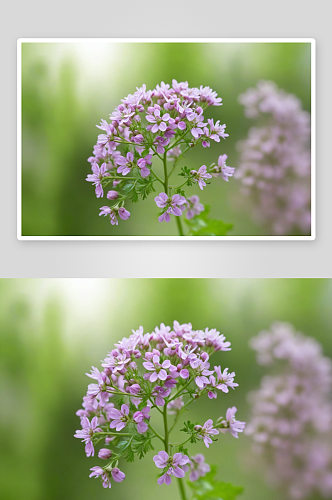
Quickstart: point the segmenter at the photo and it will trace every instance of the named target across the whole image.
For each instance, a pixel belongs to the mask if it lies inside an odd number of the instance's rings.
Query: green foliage
[[[137,194],[141,196],[143,200],[147,198],[147,197],[151,192],[155,192],[154,186],[153,185],[154,179],[145,178],[140,178],[137,182],[136,186],[136,190]]]
[[[193,236],[225,236],[233,227],[233,225],[224,222],[220,220],[210,218],[209,215],[210,210],[210,206],[206,205],[204,210],[201,214],[196,216],[189,220],[185,219],[185,223],[189,226],[190,230],[188,235]]]
[[[182,445],[181,445],[177,447],[177,452],[181,453],[188,456],[190,455],[188,449]]]
[[[192,186],[193,184],[193,177],[191,173],[190,174],[191,170],[186,166],[185,166],[181,168],[181,173],[177,174],[180,176],[184,177],[186,180],[186,185],[188,186]]]
[[[193,495],[191,500],[235,500],[243,491],[242,487],[235,486],[230,483],[221,482],[215,479],[216,472],[217,466],[212,466],[210,472],[203,477],[199,478],[196,482],[187,481],[187,483],[192,490]]]
[[[154,449],[151,441],[154,435],[148,432],[144,434],[139,434],[135,428],[130,429],[131,437],[126,438],[120,441],[116,446],[119,450],[119,454],[123,458],[129,462],[133,462],[135,458],[136,454],[140,460],[145,456],[147,452]]]
[[[195,424],[190,421],[186,421],[188,422],[184,422],[184,426],[180,431],[184,432],[190,435],[190,443],[196,443],[198,439],[197,438],[197,432],[194,428],[196,424]]]
[[[143,435],[138,434],[136,437],[136,434],[133,442],[132,447],[132,448],[135,454],[141,459],[145,456],[148,451],[153,450],[154,450],[154,448],[151,441],[153,437],[153,434],[149,433],[147,433]]]
[[[140,195],[144,201],[150,193],[155,191],[153,184],[155,179],[151,178],[142,178],[139,173],[134,172],[133,176],[136,174],[138,180],[127,182],[123,188],[124,195],[129,195],[131,201],[135,203],[139,200]]]
[[[125,439],[121,441],[117,444],[117,448],[119,449],[121,456],[127,460],[129,462],[133,462],[134,460],[134,452],[132,448],[132,438],[128,438],[130,439]]]
[[[184,190],[180,187],[175,190],[175,194],[180,194],[178,195],[182,196],[186,197],[186,194]]]

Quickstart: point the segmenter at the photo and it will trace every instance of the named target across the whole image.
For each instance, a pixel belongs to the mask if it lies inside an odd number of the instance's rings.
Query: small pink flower
[[[118,211],[119,215],[119,217],[123,220],[127,220],[130,216],[130,212],[125,209],[124,207],[120,207]]]
[[[204,212],[204,206],[203,204],[199,202],[199,197],[196,195],[194,195],[189,198],[187,198],[187,219],[192,219],[195,215],[199,215],[203,210]]]
[[[137,429],[138,433],[142,434],[148,430],[148,426],[144,420],[149,420],[150,418],[150,414],[149,416],[150,409],[149,407],[145,407],[140,411],[135,412],[133,415],[133,419],[137,424]]]
[[[246,424],[245,422],[237,421],[235,418],[235,414],[237,411],[236,407],[228,408],[228,409],[226,413],[226,420],[221,420],[220,425],[224,426],[219,429],[220,433],[225,433],[230,432],[233,437],[238,438],[238,433],[239,433],[243,432]]]
[[[155,396],[155,404],[158,406],[164,406],[165,404],[165,398],[169,396],[171,392],[171,388],[164,388],[160,386],[156,386],[154,389],[154,391],[152,393],[153,396]]]
[[[117,213],[116,210],[113,209],[107,206],[102,206],[104,207],[100,207],[101,213],[100,211],[99,216],[105,216],[109,215],[110,217],[110,221],[112,225],[118,225]]]
[[[129,421],[129,408],[126,404],[122,404],[121,409],[121,411],[117,409],[114,408],[109,411],[109,415],[112,420],[113,420],[110,424],[111,429],[115,428],[117,432],[121,431],[122,429],[126,427],[126,426]]]
[[[107,167],[106,163],[103,163],[100,168],[97,163],[93,163],[91,167],[93,174],[88,174],[86,180],[87,181],[91,182],[96,186],[95,190],[96,198],[103,197],[102,179],[105,177],[109,177],[110,175],[107,171]]]
[[[137,165],[140,169],[141,176],[144,178],[148,177],[150,173],[150,171],[147,165],[151,165],[152,164],[151,160],[152,156],[153,155],[149,154],[144,157],[145,158],[140,158],[137,163]]]
[[[224,155],[220,155],[218,159],[218,166],[214,167],[214,171],[213,176],[217,177],[220,176],[227,182],[229,181],[229,177],[231,177],[234,175],[235,169],[234,167],[230,167],[226,165],[227,156],[225,153]]]
[[[207,377],[213,374],[213,371],[212,371],[208,369],[210,365],[208,362],[203,362],[198,358],[193,358],[190,363],[192,367],[192,368],[196,369],[196,375],[195,382],[199,389],[203,389],[205,386],[209,384],[209,380]]]
[[[159,155],[164,154],[165,150],[165,147],[170,143],[170,139],[165,137],[157,136],[154,141],[154,145],[156,146],[156,150]]]
[[[166,122],[170,119],[170,115],[166,112],[161,118],[160,114],[160,110],[158,109],[154,109],[153,114],[146,115],[146,119],[149,123],[153,124],[151,128],[151,132],[154,133],[158,132],[158,130],[162,131],[166,131],[167,127]]]
[[[131,170],[133,166],[134,157],[132,152],[128,152],[126,156],[126,158],[122,156],[119,156],[116,160],[117,164],[120,165],[117,169],[117,173],[122,173],[124,176],[128,174]]]
[[[186,199],[178,194],[173,195],[172,198],[169,198],[166,193],[160,193],[155,199],[156,205],[160,208],[166,208],[165,212],[157,219],[161,222],[163,221],[170,222],[170,213],[176,216],[180,216],[185,209]]]
[[[199,432],[198,433],[203,439],[204,443],[207,448],[209,448],[209,445],[214,441],[208,436],[212,435],[216,435],[220,432],[218,430],[213,428],[213,422],[211,418],[204,423],[203,427],[199,425],[195,425],[195,430]]]
[[[198,454],[192,457],[191,458],[189,464],[191,472],[190,475],[190,480],[193,482],[199,479],[199,477],[204,477],[211,469],[209,465],[205,463],[205,458],[202,454]]]
[[[184,478],[185,474],[190,468],[186,465],[189,461],[189,457],[180,453],[176,453],[172,456],[169,456],[165,451],[161,451],[153,457],[156,467],[163,469],[167,469],[163,475],[159,477],[158,482],[159,486],[164,483],[168,485],[171,484],[171,476],[174,476],[178,478]]]
[[[98,423],[98,419],[96,415],[90,422],[86,416],[83,416],[81,420],[82,429],[76,431],[74,437],[81,439],[86,444],[85,449],[86,455],[87,457],[94,456],[94,447],[92,441],[92,437],[95,432],[101,432],[102,430],[97,427]]]
[[[103,484],[102,482],[104,488],[111,488],[111,484],[109,474],[108,472],[103,470],[101,467],[96,466],[89,469],[92,471],[89,477],[101,477],[103,482]]]
[[[151,361],[149,361],[143,362],[143,366],[146,370],[154,372],[152,374],[148,374],[148,378],[152,383],[157,381],[158,379],[161,380],[166,380],[168,374],[166,370],[167,369],[171,366],[171,362],[168,360],[166,360],[161,363],[160,362],[160,356],[156,354],[154,354]]]
[[[117,482],[122,482],[125,478],[125,474],[117,468],[112,468],[111,472],[113,480]]]
[[[217,381],[214,376],[210,376],[210,381],[212,378],[212,385],[214,386],[225,393],[228,393],[229,389],[227,388],[231,387],[233,389],[238,386],[238,384],[234,382],[235,372],[229,373],[228,372],[228,368],[225,368],[223,372],[221,372],[221,367],[219,366],[215,366],[214,368],[217,375]]]
[[[199,168],[198,173],[196,170],[192,170],[190,173],[193,175],[195,180],[197,180],[200,189],[203,190],[203,189],[206,185],[206,183],[204,179],[207,179],[212,178],[212,175],[208,173],[207,172],[207,167],[204,165]]]

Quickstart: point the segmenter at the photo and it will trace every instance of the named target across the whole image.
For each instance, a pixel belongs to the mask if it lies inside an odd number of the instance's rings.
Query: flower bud
[[[112,191],[108,191],[107,195],[107,199],[112,200],[114,200],[118,198],[119,194],[117,191],[111,190]]]
[[[112,451],[108,449],[104,448],[103,448],[99,450],[98,456],[101,460],[102,459],[106,460],[110,458],[112,454]]]

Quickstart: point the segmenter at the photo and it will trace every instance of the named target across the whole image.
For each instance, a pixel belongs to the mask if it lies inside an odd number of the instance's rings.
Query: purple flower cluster
[[[190,88],[187,82],[178,82],[174,79],[171,85],[163,83],[148,91],[145,84],[123,99],[110,116],[109,122],[103,119],[98,127],[102,133],[98,135],[97,142],[93,149],[93,155],[88,158],[93,174],[88,174],[86,180],[94,185],[96,198],[103,198],[106,187],[110,185],[112,189],[106,193],[106,198],[115,202],[112,207],[102,206],[100,215],[109,215],[112,226],[118,224],[117,216],[126,221],[131,214],[123,208],[127,198],[137,202],[140,195],[143,199],[154,190],[154,182],[162,183],[164,190],[156,199],[156,205],[164,210],[158,221],[170,221],[170,214],[180,216],[190,198],[180,195],[182,185],[169,187],[168,179],[173,172],[182,156],[196,145],[201,145],[205,148],[210,146],[211,141],[219,143],[221,138],[225,139],[228,135],[225,131],[226,125],[212,119],[205,120],[203,113],[208,106],[222,106],[222,99],[209,87]],[[197,182],[201,191],[206,185],[206,180],[214,176],[220,176],[227,181],[234,173],[234,168],[226,166],[224,159],[228,155],[220,155],[217,165],[213,164],[208,168],[204,165],[197,170],[192,170],[186,181],[187,185]],[[159,158],[163,163],[164,179],[154,164],[152,160]],[[172,201],[175,196],[183,199],[180,204]],[[189,219],[198,213],[190,211]],[[172,161],[173,165],[168,165],[167,161]],[[122,207],[125,212],[125,217],[121,211]]]
[[[248,118],[257,120],[257,126],[250,128],[247,139],[239,142],[238,147],[240,154],[239,165],[235,177],[242,181],[242,190],[246,205],[251,208],[252,214],[257,223],[264,225],[274,234],[281,235],[296,233],[306,234],[310,232],[310,220],[311,215],[310,206],[310,175],[311,169],[310,146],[310,114],[303,110],[300,100],[295,96],[279,89],[273,82],[260,81],[255,88],[251,88],[239,97],[239,101],[245,108],[245,114]]]
[[[332,449],[330,445],[332,436],[332,407],[331,400],[332,378],[332,365],[331,360],[323,356],[320,344],[315,340],[295,331],[291,325],[286,323],[274,323],[269,331],[264,331],[251,340],[251,347],[256,351],[258,364],[273,368],[273,375],[263,377],[259,390],[250,394],[249,399],[252,406],[252,416],[245,432],[252,437],[254,442],[254,451],[262,456],[267,466],[267,476],[271,482],[283,488],[289,498],[303,499],[319,493],[323,498],[332,498]]]
[[[224,394],[238,386],[234,381],[235,373],[219,366],[210,367],[210,356],[217,351],[230,351],[230,344],[222,334],[215,329],[193,330],[191,323],[181,324],[174,320],[173,328],[162,324],[150,333],[145,333],[142,327],[117,343],[102,362],[102,371],[95,367],[86,375],[94,381],[88,385],[87,393],[83,399],[83,407],[77,413],[81,420],[82,429],[76,431],[75,437],[81,439],[85,444],[85,452],[88,457],[95,455],[95,446],[102,441],[102,446],[98,453],[98,458],[110,461],[104,466],[94,466],[90,477],[100,477],[104,487],[111,487],[111,479],[118,482],[123,480],[125,476],[118,468],[120,456],[132,461],[136,453],[140,458],[150,449],[152,439],[160,439],[165,449],[159,452],[154,458],[155,465],[164,471],[158,480],[158,484],[170,484],[172,475],[181,479],[189,469],[192,482],[210,470],[202,455],[190,458],[183,452],[182,444],[168,446],[168,433],[162,438],[151,425],[154,412],[162,413],[164,420],[169,415],[174,415],[173,427],[189,404],[206,394],[210,400],[216,398],[218,393]],[[229,432],[236,438],[238,432],[242,432],[245,424],[235,420],[236,407],[227,409],[226,420],[221,417],[214,423],[210,417],[203,425],[193,424],[186,430],[190,437],[183,442],[202,440],[208,448],[219,433]]]

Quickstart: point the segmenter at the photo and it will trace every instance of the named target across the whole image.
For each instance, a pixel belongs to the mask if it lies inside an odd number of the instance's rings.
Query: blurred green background
[[[121,484],[113,483],[111,490],[104,490],[98,480],[89,479],[89,469],[101,462],[98,458],[85,458],[84,445],[72,436],[79,427],[79,418],[75,415],[90,380],[85,375],[92,365],[98,367],[115,342],[142,325],[147,332],[162,322],[171,325],[175,318],[181,323],[192,322],[194,329],[217,328],[232,344],[232,351],[214,354],[212,360],[235,371],[239,387],[228,394],[219,395],[217,400],[199,400],[184,417],[203,422],[208,418],[217,419],[231,405],[237,406],[239,420],[246,420],[248,416],[247,392],[258,387],[264,369],[256,365],[254,354],[248,347],[248,340],[275,321],[288,321],[305,334],[321,342],[325,355],[332,357],[331,315],[332,279],[59,279],[13,280],[1,279],[0,284],[0,427],[0,497],[7,500],[58,500],[62,499],[79,500],[115,498],[130,500],[137,498],[167,500],[172,496],[178,498],[176,482],[169,487],[157,485],[157,471],[152,460],[154,451],[140,461],[129,464],[120,463],[128,478]],[[280,500],[280,494],[266,486],[261,472],[250,452],[250,438],[241,435],[238,440],[224,434],[208,451],[202,444],[190,446],[189,452],[203,452],[209,464],[218,464],[218,478],[245,487],[242,500]]]
[[[191,87],[203,85],[212,87],[223,100],[223,106],[207,109],[205,116],[226,123],[229,137],[220,143],[213,143],[210,148],[196,147],[181,165],[197,169],[203,164],[207,165],[217,160],[220,154],[228,154],[228,165],[236,167],[238,162],[237,141],[246,137],[251,122],[244,118],[242,106],[237,101],[239,94],[262,79],[274,80],[281,88],[298,96],[306,110],[310,111],[310,44],[306,43],[141,43],[115,44],[91,43],[22,43],[22,232],[23,236],[177,235],[175,222],[160,224],[157,219],[158,213],[152,196],[143,202],[128,207],[132,215],[130,219],[116,227],[110,225],[107,219],[98,216],[100,207],[105,203],[95,197],[93,186],[84,180],[91,169],[87,161],[97,140],[98,130],[95,126],[102,118],[107,119],[122,98],[144,83],[151,89],[163,80],[170,83],[174,77],[179,81],[188,81]],[[188,194],[199,193],[202,202],[212,205],[211,216],[235,224],[231,235],[261,235],[267,233],[252,222],[249,213],[236,207],[241,183],[233,179],[227,184],[220,178],[215,180],[202,192],[196,187],[188,188]]]

